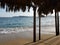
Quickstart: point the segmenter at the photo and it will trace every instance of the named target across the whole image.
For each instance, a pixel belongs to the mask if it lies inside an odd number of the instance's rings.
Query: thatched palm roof
[[[0,4],[1,8],[4,8],[6,4],[7,7],[6,8],[7,10],[5,11],[17,11],[18,9],[18,12],[21,8],[23,12],[26,10],[26,6],[28,6],[29,9],[31,5],[31,0],[0,0],[1,6]]]
[[[28,7],[28,11],[32,5],[33,6],[39,7],[38,12],[39,14],[44,13],[45,14],[52,13],[54,8],[55,9],[58,11],[60,11],[60,5],[59,7],[60,3],[60,0],[0,0],[0,4],[1,8],[4,8],[6,4],[6,11],[17,11],[18,9],[18,12],[21,8],[23,12],[26,10],[26,5]],[[34,4],[35,5],[32,4],[33,2]]]

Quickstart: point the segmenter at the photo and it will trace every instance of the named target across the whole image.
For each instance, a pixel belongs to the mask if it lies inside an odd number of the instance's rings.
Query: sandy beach
[[[16,33],[6,34],[0,34],[0,45],[27,45],[31,43],[32,41],[33,43],[33,32],[29,31],[25,31],[23,32]],[[56,36],[53,34],[41,34],[41,40],[46,40],[50,38],[51,37]],[[37,34],[36,39],[38,42],[38,33],[37,32],[36,36]]]

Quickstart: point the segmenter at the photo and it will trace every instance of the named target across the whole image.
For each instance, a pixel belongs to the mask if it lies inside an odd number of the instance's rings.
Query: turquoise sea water
[[[14,33],[27,31],[31,31],[32,33],[33,29],[33,17],[24,16],[20,16],[18,17],[0,17],[0,33],[4,34],[3,33],[5,34],[8,33]],[[55,32],[55,17],[53,16],[49,16],[45,17],[42,17],[41,20],[41,33],[43,33],[46,34],[44,33],[49,34],[54,34]],[[37,16],[36,20],[36,24],[37,28],[36,27],[37,31],[36,29],[37,33],[39,32],[39,27],[38,29],[39,23],[39,18]]]
[[[33,17],[29,17],[25,16],[26,17],[23,16],[19,16],[21,17],[0,17],[0,28],[6,28],[19,27],[32,27],[33,25]],[[50,25],[54,25],[54,15],[53,17],[49,16],[51,17],[42,17],[41,20],[41,25],[43,26],[48,25],[49,26]],[[37,16],[36,22],[37,24],[36,23],[37,27],[39,25],[38,21],[39,23],[38,18]]]

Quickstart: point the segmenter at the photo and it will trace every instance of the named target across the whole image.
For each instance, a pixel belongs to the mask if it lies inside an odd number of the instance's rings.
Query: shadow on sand
[[[57,36],[54,36],[50,37],[44,40],[37,40],[36,42],[32,42],[24,44],[25,45],[36,45],[40,43],[42,43],[52,38],[56,37]]]

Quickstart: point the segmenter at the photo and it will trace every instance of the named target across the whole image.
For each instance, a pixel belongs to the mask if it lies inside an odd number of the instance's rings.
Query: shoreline
[[[33,32],[33,27],[18,27],[14,28],[0,28],[0,34],[5,34],[16,33],[29,31]],[[55,28],[50,26],[51,27],[43,26],[45,27],[41,27],[41,33],[43,34],[47,33],[48,34],[55,34]],[[39,27],[36,27],[36,33],[39,33]]]

